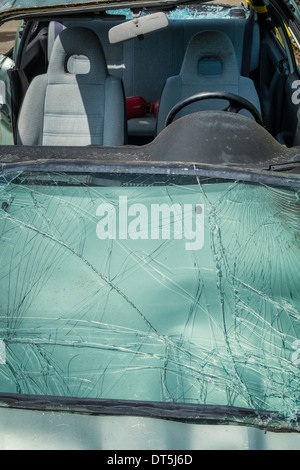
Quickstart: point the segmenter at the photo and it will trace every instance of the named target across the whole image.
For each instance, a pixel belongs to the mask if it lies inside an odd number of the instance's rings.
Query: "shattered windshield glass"
[[[298,426],[300,389],[299,377],[300,357],[300,193],[297,189],[201,177],[189,177],[97,174],[35,173],[18,172],[2,175],[0,190],[1,313],[0,318],[0,398],[6,394],[110,399],[240,407],[246,410],[269,410],[281,416],[287,427]]]

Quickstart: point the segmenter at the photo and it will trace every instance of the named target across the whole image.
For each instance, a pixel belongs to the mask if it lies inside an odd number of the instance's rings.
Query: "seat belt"
[[[244,37],[243,50],[242,64],[241,71],[241,75],[245,77],[249,77],[250,73],[251,59],[252,47],[253,37],[253,33],[255,18],[255,12],[251,9],[250,15],[245,25]]]

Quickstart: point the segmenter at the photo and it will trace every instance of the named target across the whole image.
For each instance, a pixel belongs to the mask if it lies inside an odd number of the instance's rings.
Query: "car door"
[[[15,60],[18,50],[20,42],[21,34],[23,27],[23,22],[18,22],[16,25],[14,21],[11,26],[6,26],[5,31],[0,31],[0,36],[2,32],[4,38],[8,35],[7,31],[9,30],[10,34],[16,33],[13,47],[6,53],[1,53],[0,56],[0,145],[10,145],[14,143],[12,119],[12,98],[11,93],[10,72],[15,68]]]

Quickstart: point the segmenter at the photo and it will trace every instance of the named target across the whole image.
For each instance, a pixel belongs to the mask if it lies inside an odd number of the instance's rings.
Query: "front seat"
[[[17,130],[17,145],[73,146],[100,145],[107,146],[119,146],[126,143],[126,114],[125,99],[122,81],[118,78],[108,74],[107,66],[102,46],[98,37],[92,30],[80,27],[72,27],[63,30],[56,39],[53,48],[47,73],[34,78],[28,89],[23,102],[18,121]],[[74,66],[79,57],[86,57],[85,61],[78,61],[78,67]],[[85,67],[79,65],[83,62]]]
[[[157,134],[165,127],[166,117],[173,106],[184,98],[200,92],[209,91],[227,91],[238,95],[249,100],[260,112],[260,105],[258,95],[252,80],[240,75],[234,47],[230,39],[225,33],[218,31],[203,31],[195,35],[191,40],[187,48],[179,75],[170,77],[166,82],[162,92],[157,120]],[[229,103],[223,100],[206,100],[208,101],[198,102],[188,106],[178,113],[177,118],[188,113],[204,110],[217,110],[224,109]],[[251,114],[246,111],[242,113],[252,118]]]

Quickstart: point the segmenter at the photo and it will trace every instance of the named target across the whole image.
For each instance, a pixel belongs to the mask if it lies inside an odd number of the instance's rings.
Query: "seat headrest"
[[[191,40],[187,48],[181,69],[180,75],[185,82],[193,83],[195,81],[199,82],[203,79],[207,82],[208,76],[211,81],[217,81],[221,79],[223,83],[236,83],[239,77],[239,72],[237,59],[235,53],[234,47],[230,39],[225,33],[218,31],[203,31],[195,35]]]
[[[51,55],[48,70],[48,79],[49,83],[64,83],[68,81],[68,77],[72,75],[68,69],[68,62],[70,58],[79,56],[84,57],[89,61],[89,70],[87,73],[77,74],[77,81],[82,77],[86,83],[103,83],[108,74],[107,65],[102,45],[97,35],[91,29],[80,27],[70,27],[61,31],[55,41]]]

